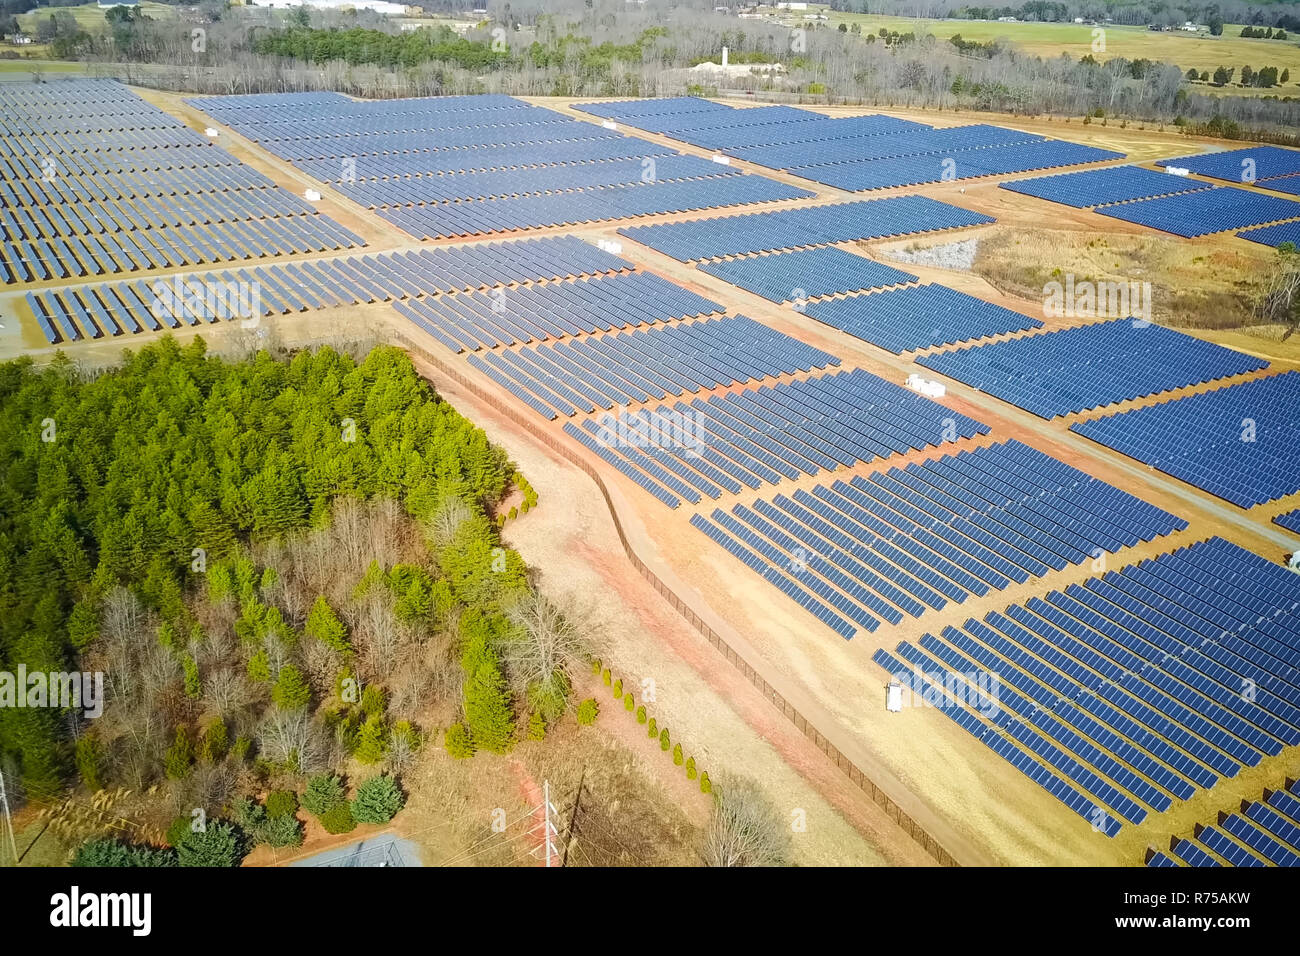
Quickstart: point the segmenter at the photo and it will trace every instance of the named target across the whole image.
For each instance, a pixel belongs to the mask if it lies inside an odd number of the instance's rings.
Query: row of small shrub
[[[600,675],[604,685],[611,688],[611,693],[614,698],[621,701],[626,712],[634,714],[638,724],[646,726],[649,738],[658,738],[661,751],[671,752],[674,765],[684,767],[687,778],[694,781],[698,778],[701,791],[707,794],[714,791],[707,771],[698,773],[694,757],[685,755],[680,743],[673,744],[669,731],[658,726],[656,718],[649,715],[644,705],[637,705],[633,694],[629,691],[625,692],[622,679],[615,679],[608,668],[603,668],[600,660],[593,660],[592,665],[592,675]],[[595,699],[588,699],[579,706],[578,719],[580,724],[593,722],[598,711]],[[591,705],[587,712],[590,718],[584,721],[584,709]]]
[[[537,493],[522,473],[515,471],[511,477],[511,483],[524,495],[521,505],[511,507],[508,513],[502,513],[497,516],[498,526],[502,526],[509,520],[514,520],[521,515],[526,513],[537,505],[538,501]]]

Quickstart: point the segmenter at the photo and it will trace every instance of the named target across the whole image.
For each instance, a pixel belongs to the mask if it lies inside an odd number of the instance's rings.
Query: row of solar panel
[[[7,83],[0,87],[0,114],[5,122],[36,130],[47,129],[51,131],[153,128],[180,125],[178,121],[162,110],[147,104],[141,109],[138,100],[127,87],[115,80],[68,77],[46,83]]]
[[[1300,491],[1300,425],[1294,412],[1300,405],[1300,372],[1288,372],[1073,424],[1071,430],[1245,509]]]
[[[1037,334],[1001,342],[976,345],[917,357],[917,363],[988,393],[1046,419],[1267,368],[1269,362],[1147,321],[1132,318],[1115,320]],[[1124,287],[1110,304],[1088,306],[1089,310],[1126,311],[1137,303],[1124,301],[1129,290]],[[1074,285],[1060,291],[1062,304],[1068,310],[1077,298]],[[1096,295],[1089,282],[1088,295]]]
[[[927,607],[942,609],[948,600],[958,601],[1056,570],[1187,527],[1186,522],[1015,441],[846,481],[755,502],[752,510],[738,504],[730,516],[716,510],[712,518],[802,584],[829,598],[838,612],[873,631],[881,618],[895,625],[907,614],[918,617]]]
[[[839,364],[840,360],[742,315],[513,349],[470,354],[467,361],[482,372],[490,369],[526,389],[552,410],[547,418],[638,402],[744,382]]]
[[[101,275],[293,254],[322,252],[366,245],[364,240],[326,217],[317,215],[209,224],[201,227],[182,226],[115,234],[0,243],[0,281],[7,284]]]
[[[609,187],[578,192],[444,203],[433,206],[383,208],[377,214],[419,239],[459,237],[520,229],[565,225],[728,206],[770,202],[811,197],[811,192],[756,176],[744,175],[705,180],[690,180]]]
[[[1099,214],[1147,226],[1182,237],[1189,238],[1293,219],[1300,218],[1300,202],[1235,187],[1213,187],[1209,189],[1101,207],[1096,210]]]
[[[1047,764],[1063,772],[1121,817],[1140,823],[1146,808],[1167,809],[1172,798],[1187,799],[1194,785],[1206,787],[1300,740],[1300,673],[1292,662],[1299,654],[1300,628],[1294,611],[1300,606],[1300,582],[1288,571],[1217,537],[1113,573],[987,617],[922,639],[921,649],[901,644],[897,653],[941,686],[949,669],[960,675],[998,674],[993,723],[1011,733]],[[958,702],[977,736],[995,731]],[[893,672],[911,670],[883,651],[876,659]],[[1084,762],[1062,760],[1062,747]],[[1259,694],[1243,694],[1245,686],[1268,688]]]
[[[1300,248],[1300,221],[1292,221],[1238,232],[1237,236],[1255,242],[1275,247],[1280,246],[1285,243],[1290,243]]]
[[[839,166],[845,173],[868,164],[879,163],[886,169],[892,160],[919,160],[969,153],[968,159],[975,163],[975,151],[1018,145],[1029,146],[1047,141],[1039,135],[984,124],[974,124],[950,128],[936,129],[918,125],[897,129],[886,136],[874,135],[840,138],[830,142],[821,142],[811,151],[801,139],[777,145],[758,145],[729,148],[726,152],[745,160],[792,171],[799,175],[829,174]]]
[[[631,270],[632,264],[570,236],[293,262],[235,270],[182,275],[29,294],[27,301],[42,332],[51,344],[117,334],[235,318],[248,319],[338,305],[392,301],[439,293],[472,291],[495,286],[511,294],[523,294],[527,287],[505,290],[507,284]]]
[[[22,205],[39,208],[53,204],[128,199],[143,196],[170,196],[231,190],[253,190],[274,187],[273,181],[250,167],[239,165],[180,170],[158,170],[147,172],[107,173],[85,178],[64,173],[55,167],[49,176],[10,165],[0,171],[0,192],[10,207]]]
[[[726,311],[723,306],[651,274],[638,273],[607,278],[479,293],[431,298],[410,303],[394,303],[400,313],[422,325],[451,350],[461,352],[639,326],[670,320],[712,315]]]
[[[918,349],[957,343],[1003,333],[1041,328],[1043,322],[941,285],[923,285],[871,294],[811,303],[801,310],[811,318],[897,354]]]
[[[92,177],[136,172],[143,173],[171,170],[215,169],[240,166],[240,161],[224,150],[206,141],[197,143],[163,148],[91,153],[53,155],[36,151],[23,155],[9,152],[7,156],[0,145],[0,160],[6,175],[23,175],[28,178],[44,178],[50,174]]]
[[[989,427],[865,371],[856,370],[691,400],[690,406],[682,403],[600,418],[597,435],[616,455],[606,458],[639,483],[644,471],[695,504],[705,495],[716,500],[725,492],[738,493],[743,485],[754,488],[884,458],[987,433]]]
[[[1273,521],[1280,526],[1300,534],[1300,509],[1281,514],[1275,517]]]
[[[1269,145],[1258,145],[1243,148],[1160,160],[1154,164],[1161,167],[1181,167],[1203,176],[1230,182],[1251,183],[1283,176],[1300,174],[1300,151]],[[1260,183],[1267,188],[1272,188],[1268,183]]]
[[[814,207],[709,218],[689,222],[619,228],[619,233],[683,262],[776,250],[897,236],[992,223],[993,218],[926,197],[903,196]]]
[[[884,159],[875,159],[824,166],[795,167],[790,170],[794,175],[845,190],[862,191],[957,180],[1093,163],[1123,158],[1123,154],[1090,146],[1058,141],[1042,141],[982,147]]]
[[[295,164],[306,173],[326,182],[362,182],[412,176],[431,176],[505,169],[543,169],[553,166],[583,165],[621,159],[674,156],[681,155],[670,149],[627,137],[611,139],[559,141],[549,144],[543,158],[534,145],[487,146],[473,149],[433,150],[348,157],[346,162],[338,158],[306,160]]]
[[[1300,866],[1300,805],[1300,781],[1290,781],[1288,789],[1266,790],[1259,801],[1242,801],[1240,813],[1218,813],[1215,825],[1196,824],[1192,839],[1171,838],[1169,854],[1159,851],[1150,853],[1146,862],[1147,867],[1177,867],[1183,864],[1195,867],[1223,867]]]
[[[0,209],[0,226],[7,241],[30,240],[152,230],[164,231],[169,228],[226,222],[315,215],[312,207],[286,190],[275,187],[217,193],[198,193],[174,197],[168,196],[138,197],[127,201],[103,200],[85,202],[78,201],[29,209],[22,206]]]
[[[1001,183],[1000,188],[1077,208],[1088,208],[1212,188],[1208,183],[1134,166],[1116,166],[1103,169],[1067,173]]]
[[[819,247],[809,249],[700,263],[697,268],[777,303],[789,301],[798,304],[803,300],[857,290],[879,288],[916,282],[917,276],[832,247]]]
[[[408,178],[396,178],[337,184],[336,188],[350,199],[370,208],[441,203],[446,202],[585,190],[593,187],[706,179],[741,175],[739,171],[698,157],[670,155],[637,157],[597,163],[573,164]]]

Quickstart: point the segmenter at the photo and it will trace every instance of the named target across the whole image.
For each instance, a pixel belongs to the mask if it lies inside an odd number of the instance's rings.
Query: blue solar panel
[[[1289,372],[1074,424],[1071,430],[1246,509],[1300,490],[1300,427],[1293,412],[1300,402],[1300,372]]]
[[[1046,419],[1180,387],[1267,368],[1268,362],[1165,327],[1129,319],[1116,320],[917,357],[916,363],[975,387]]]
[[[1212,188],[1208,183],[1134,166],[1117,166],[1103,169],[1065,173],[1055,175],[1001,183],[999,188],[1078,208],[1087,208]]]

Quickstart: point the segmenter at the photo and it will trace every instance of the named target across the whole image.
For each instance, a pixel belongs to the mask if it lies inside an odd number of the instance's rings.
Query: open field
[[[928,20],[831,11],[827,14],[832,29],[839,23],[859,24],[863,33],[876,33],[881,27],[898,32],[926,33],[945,41],[957,34],[967,41],[988,42],[1004,39],[1026,53],[1048,59],[1064,54],[1075,60],[1090,54],[1100,61],[1113,57],[1140,58],[1176,64],[1182,70],[1214,71],[1219,65],[1240,68],[1244,63],[1255,68],[1273,66],[1292,71],[1289,84],[1268,90],[1231,88],[1232,93],[1292,95],[1300,94],[1300,41],[1293,37],[1283,41],[1239,37],[1241,25],[1225,25],[1222,37],[1176,31],[1156,33],[1145,28],[1115,25],[1095,26],[1054,23],[1011,23],[959,20]],[[1104,29],[1104,48],[1097,51],[1093,46],[1103,38],[1093,36],[1096,29]],[[1230,92],[1199,84],[1192,88],[1209,93]]]
[[[1245,511],[1069,431],[1088,411],[1047,421],[950,378],[941,406],[989,425],[992,433],[794,479],[669,510],[562,430],[567,417],[544,421],[495,380],[383,302],[298,309],[264,324],[283,346],[353,337],[402,343],[438,391],[504,447],[541,494],[539,507],[507,525],[504,535],[555,593],[600,601],[604,661],[632,684],[653,680],[664,721],[708,769],[754,776],[783,815],[803,809],[810,827],[794,841],[799,864],[870,865],[931,864],[935,859],[826,755],[833,749],[960,864],[1137,866],[1146,847],[1157,846],[1297,773],[1300,748],[1290,747],[1108,838],[931,707],[888,713],[882,705],[886,676],[871,654],[1089,578],[1217,534],[1274,562],[1294,543],[1270,518],[1300,503],[1300,493]],[[1189,521],[1187,529],[1084,562],[842,640],[691,526],[691,516],[924,461],[1015,439]],[[971,240],[976,247],[972,269],[904,265],[921,278],[1029,316],[1043,316],[1042,285],[1065,269],[1087,278],[1144,279],[1158,291],[1156,320],[1272,361],[1269,371],[1236,374],[1225,381],[1238,384],[1300,368],[1300,342],[1273,328],[1240,327],[1273,251],[1225,232],[1191,240],[998,188],[998,183],[1038,172],[872,191],[869,199],[918,195],[996,218],[995,223],[926,234],[826,243],[885,264],[894,253]],[[611,825],[597,813],[627,813],[646,842],[604,851],[617,863],[690,864],[692,835],[708,816],[705,802],[616,704],[609,705],[594,733],[562,734],[555,750],[523,747],[513,757],[453,764],[439,751],[420,766],[416,807],[399,831],[425,848],[428,863],[454,861],[481,837],[485,810],[528,808],[538,778],[571,784],[593,762],[593,830]],[[744,212],[816,208],[865,197],[737,159],[731,169],[813,194],[741,208],[711,208],[585,221],[422,242],[351,198],[341,184],[321,186],[308,172],[242,135],[236,123],[223,126],[219,143],[237,159],[295,196],[318,187],[324,196],[313,208],[366,241],[365,249],[275,256],[277,263],[320,263],[350,255],[448,248],[471,251],[489,240],[573,235],[589,243],[616,243],[634,273],[658,277],[840,360],[842,370],[863,370],[895,384],[917,369],[912,354],[895,355],[619,234],[622,225],[685,223]],[[1164,130],[954,113],[890,113],[942,127],[989,123],[1122,151],[1136,164],[1225,145]],[[53,278],[0,291],[0,354],[53,355],[18,293],[73,285]],[[140,90],[139,95],[196,130],[220,121],[174,94]],[[147,334],[68,344],[66,353],[89,364],[109,361]],[[232,322],[182,328],[179,341],[200,334],[230,348],[256,340]],[[1220,380],[1117,403],[1104,411],[1136,409],[1220,387]],[[636,148],[663,147],[704,160],[712,151],[628,129]],[[601,121],[566,99],[538,98],[530,102],[597,127]],[[762,384],[808,382],[818,372],[765,371]],[[503,848],[480,863],[527,863],[528,849]],[[1133,40],[1199,43],[1195,38],[1133,31]],[[698,390],[703,398],[741,391],[734,382]],[[1048,330],[1084,324],[1076,318],[1043,317]],[[599,329],[580,338],[598,344],[625,333]],[[828,116],[851,116],[861,110],[827,109]],[[445,807],[466,824],[449,827]],[[500,284],[506,297],[525,283]],[[179,266],[150,276],[191,271]]]
[[[90,3],[77,6],[37,7],[16,17],[20,28],[34,35],[40,21],[58,13],[69,13],[80,27],[89,31],[106,27],[105,15],[107,11],[96,3]],[[143,0],[139,4],[139,12],[152,19],[161,20],[175,19],[178,15],[176,6]]]

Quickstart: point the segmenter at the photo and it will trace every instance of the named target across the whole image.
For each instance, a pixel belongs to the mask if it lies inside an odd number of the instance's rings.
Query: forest
[[[441,743],[455,757],[507,752],[519,738],[541,739],[566,710],[572,669],[586,660],[581,635],[533,586],[523,561],[500,542],[496,512],[515,499],[528,511],[537,496],[501,450],[434,392],[399,349],[378,346],[359,360],[325,346],[277,358],[264,351],[240,362],[209,355],[202,338],[181,347],[167,337],[99,373],[80,372],[64,355],[42,369],[23,359],[0,365],[0,672],[87,672],[103,675],[106,701],[101,716],[55,707],[0,708],[0,766],[18,799],[51,806],[71,794],[101,795],[116,787],[154,796],[131,840],[102,840],[93,827],[77,832],[85,865],[233,865],[252,844],[292,845],[302,832],[292,812],[301,803],[331,834],[389,818],[401,807],[400,775],[421,747]],[[195,814],[212,821],[200,832],[188,829]]]

